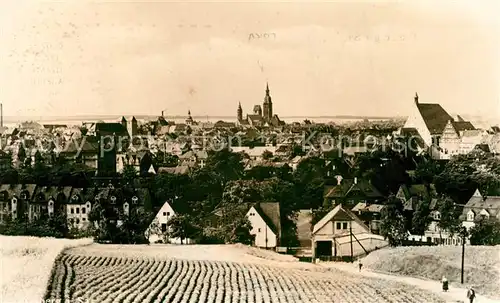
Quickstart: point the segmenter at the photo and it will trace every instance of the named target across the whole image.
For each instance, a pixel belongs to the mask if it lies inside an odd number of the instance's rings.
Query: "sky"
[[[99,2],[69,1],[54,2],[3,0],[0,5],[0,101],[6,116],[139,115],[159,115],[163,109],[166,115],[185,115],[189,109],[194,116],[233,116],[240,101],[245,114],[264,99],[266,82],[269,82],[275,112],[281,116],[329,116],[338,115],[403,116],[409,114],[416,91],[423,103],[439,103],[451,113],[500,117],[500,22],[496,15],[500,8],[500,1],[359,1],[322,3],[312,1],[262,2],[229,2],[103,1]]]

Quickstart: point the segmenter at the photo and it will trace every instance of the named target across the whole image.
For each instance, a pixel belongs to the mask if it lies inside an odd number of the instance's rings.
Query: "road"
[[[392,280],[416,286],[424,290],[430,291],[440,295],[444,299],[448,302],[469,302],[466,297],[467,289],[465,288],[457,288],[450,284],[450,288],[448,292],[443,292],[441,283],[437,281],[420,279],[411,277],[391,275],[371,271],[367,269],[363,269],[360,273],[356,263],[326,262],[321,262],[317,265],[329,268],[334,268],[356,274],[368,277],[379,278],[388,280]],[[499,303],[500,301],[488,298],[477,294],[476,300],[474,300],[474,303]]]

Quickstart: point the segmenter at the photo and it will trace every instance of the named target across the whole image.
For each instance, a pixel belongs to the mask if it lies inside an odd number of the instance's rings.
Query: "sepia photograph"
[[[500,0],[330,0],[249,1],[85,0],[1,0],[0,13],[0,303],[460,303],[500,303]]]

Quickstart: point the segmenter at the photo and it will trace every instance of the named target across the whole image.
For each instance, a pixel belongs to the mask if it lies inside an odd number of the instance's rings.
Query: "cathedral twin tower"
[[[268,83],[266,83],[266,94],[264,99],[263,106],[257,105],[254,106],[253,115],[250,116],[260,116],[264,121],[269,122],[272,120],[273,116],[273,106],[269,88]],[[237,120],[242,122],[243,118],[243,111],[240,103],[238,106],[237,113]]]

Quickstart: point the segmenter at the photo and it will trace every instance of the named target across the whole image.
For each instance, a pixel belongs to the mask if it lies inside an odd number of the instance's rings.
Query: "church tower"
[[[185,121],[187,125],[192,125],[194,121],[191,115],[191,113],[189,109],[188,112],[188,117]]]
[[[273,116],[272,102],[271,97],[269,93],[270,92],[269,89],[268,83],[266,83],[266,94],[263,105],[263,116],[264,120],[269,121],[270,121]]]
[[[237,121],[242,121],[243,119],[243,111],[241,105],[240,101],[237,109]]]

